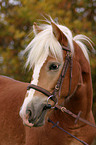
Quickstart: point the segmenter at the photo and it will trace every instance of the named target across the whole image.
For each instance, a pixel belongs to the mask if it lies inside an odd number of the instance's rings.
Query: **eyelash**
[[[54,63],[50,65],[49,68],[50,71],[54,71],[58,70],[60,65],[58,64],[54,64]]]

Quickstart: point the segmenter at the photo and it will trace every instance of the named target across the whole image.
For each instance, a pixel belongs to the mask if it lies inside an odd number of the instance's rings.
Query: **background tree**
[[[50,14],[53,19],[58,18],[60,24],[65,25],[72,30],[72,33],[76,35],[80,33],[84,34],[90,38],[94,43],[96,47],[96,1],[94,0],[47,0],[0,0],[0,75],[5,75],[13,78],[19,80],[29,82],[32,74],[32,69],[30,72],[24,68],[24,66],[26,58],[21,58],[21,54],[23,49],[24,50],[33,37],[32,28],[33,23],[35,20],[38,24],[38,19],[42,19],[43,18],[39,15],[42,14]],[[93,79],[94,99],[93,111],[96,119],[96,57],[91,57],[92,78]]]

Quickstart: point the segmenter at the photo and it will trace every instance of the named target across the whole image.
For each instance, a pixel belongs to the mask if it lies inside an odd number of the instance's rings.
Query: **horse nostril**
[[[51,104],[48,104],[44,106],[43,110],[51,109],[52,105],[51,107]]]
[[[32,118],[33,115],[32,110],[31,109],[27,109],[26,113],[28,114],[28,120],[30,124],[32,121],[33,116]]]

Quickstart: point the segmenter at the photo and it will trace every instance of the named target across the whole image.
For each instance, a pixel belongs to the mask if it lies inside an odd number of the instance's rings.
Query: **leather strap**
[[[71,84],[72,74],[72,57],[71,52],[67,52],[64,65],[63,66],[62,71],[59,78],[55,87],[55,89],[53,93],[56,97],[57,95],[58,90],[59,91],[59,95],[60,97],[61,89],[66,73],[69,66],[70,63],[70,71],[69,82],[70,80],[69,84],[69,88],[68,95],[67,94],[66,98],[69,96],[71,88]]]
[[[32,84],[30,84],[29,86],[28,84],[27,90],[34,89],[40,92],[49,97],[50,96],[52,95],[50,92],[36,85]],[[50,99],[56,103],[57,101],[55,96],[52,96]]]
[[[64,107],[60,106],[57,104],[55,104],[55,107],[63,112],[67,113],[68,114],[74,118],[76,119],[74,123],[76,124],[78,120],[86,124],[95,128],[96,128],[96,125],[80,117],[81,113],[81,110],[77,115],[73,113]]]

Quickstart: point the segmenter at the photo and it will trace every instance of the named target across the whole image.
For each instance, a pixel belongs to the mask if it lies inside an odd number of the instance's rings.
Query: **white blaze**
[[[27,105],[31,102],[33,97],[34,97],[35,90],[33,89],[31,89],[27,91],[28,96],[25,98],[23,104],[19,113],[21,117],[22,118],[26,117],[26,111]],[[33,81],[32,79],[31,84],[37,85],[38,83],[39,75],[41,68],[43,65],[43,64],[45,61],[39,64],[36,64],[34,69],[33,76]]]

